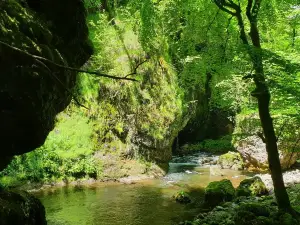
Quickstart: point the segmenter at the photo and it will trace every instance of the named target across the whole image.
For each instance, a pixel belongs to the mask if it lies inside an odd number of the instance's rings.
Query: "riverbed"
[[[35,194],[42,202],[46,209],[47,219],[49,225],[145,225],[149,224],[154,225],[171,225],[176,224],[181,221],[191,219],[197,215],[200,210],[204,192],[204,188],[209,182],[224,179],[230,179],[235,187],[241,182],[240,181],[251,175],[239,171],[227,170],[220,170],[215,166],[209,164],[217,158],[203,153],[199,153],[186,157],[174,157],[170,164],[169,174],[162,178],[142,180],[132,184],[125,184],[113,182],[102,183],[98,182],[87,185],[81,186],[58,187],[44,190]],[[184,190],[191,193],[192,203],[184,205],[178,203],[171,197],[180,190]]]

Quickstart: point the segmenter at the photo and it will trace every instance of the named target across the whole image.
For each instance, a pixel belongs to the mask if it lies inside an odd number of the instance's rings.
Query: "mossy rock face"
[[[244,167],[243,159],[242,158],[238,152],[231,152],[231,151],[227,153],[220,156],[218,162],[219,166],[223,169],[229,169],[238,170],[242,170]]]
[[[230,180],[224,179],[224,180],[212,182],[206,187],[205,192],[205,204],[208,206],[213,207],[223,202],[230,201],[234,198],[235,194],[235,190]]]
[[[239,196],[259,196],[266,195],[268,194],[268,190],[263,182],[260,177],[254,177],[252,178],[243,180],[240,184],[236,190],[236,195]]]
[[[82,66],[93,52],[88,40],[88,32],[85,19],[85,9],[82,1],[78,0],[58,1],[46,0],[42,2],[38,1],[33,5],[30,0],[21,2],[14,0],[8,0],[0,2],[0,31],[1,41],[12,47],[0,43],[0,65],[1,69],[0,82],[0,99],[1,103],[0,118],[1,129],[0,133],[2,149],[6,150],[0,152],[0,170],[6,166],[12,156],[31,151],[43,144],[48,134],[53,128],[56,114],[63,110],[70,102],[72,98],[69,91],[75,86],[77,73],[61,69],[48,62],[30,57],[27,53],[51,60],[55,63],[76,67]],[[12,48],[19,48],[21,51]]]
[[[9,192],[2,190],[0,193],[0,225],[10,225],[14,224],[31,225],[45,225],[47,224],[45,216],[45,211],[44,207],[39,200],[29,194],[25,192],[16,193],[14,192]]]

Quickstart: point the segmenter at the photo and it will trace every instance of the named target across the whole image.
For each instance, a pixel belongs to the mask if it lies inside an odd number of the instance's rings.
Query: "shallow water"
[[[197,155],[188,160],[179,162],[178,158],[173,160],[170,164],[170,171],[165,177],[160,179],[146,180],[134,184],[106,183],[97,183],[81,187],[65,187],[50,189],[35,194],[43,203],[46,209],[48,224],[51,225],[145,225],[149,224],[154,225],[172,225],[186,219],[191,219],[199,212],[199,208],[203,199],[203,189],[209,182],[226,178],[232,180],[235,187],[247,176],[238,171],[222,170],[222,175],[216,176],[212,175],[212,169],[206,166],[200,165],[195,157],[201,158],[203,155]],[[178,190],[185,190],[190,191],[193,202],[187,205],[183,205],[176,203],[172,197]]]

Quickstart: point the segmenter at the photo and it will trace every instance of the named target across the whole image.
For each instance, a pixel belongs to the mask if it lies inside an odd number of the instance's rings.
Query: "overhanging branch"
[[[19,52],[19,53],[31,58],[35,60],[38,60],[49,63],[50,64],[59,68],[76,72],[80,72],[84,73],[91,74],[101,77],[111,78],[112,79],[120,80],[139,81],[133,78],[128,78],[127,76],[129,75],[125,75],[124,77],[115,76],[102,73],[95,71],[89,71],[71,67],[66,66],[58,64],[49,59],[39,56],[31,54],[16,47],[10,45],[2,41],[0,41],[0,45],[1,44],[9,48],[14,51]]]

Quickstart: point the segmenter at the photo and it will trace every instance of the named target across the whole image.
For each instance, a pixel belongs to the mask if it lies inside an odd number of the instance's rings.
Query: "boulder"
[[[205,190],[205,198],[204,200],[206,205],[210,207],[214,207],[223,202],[230,201],[234,198],[235,194],[235,190],[230,180],[224,179],[220,181],[216,181],[209,183]]]
[[[61,68],[66,67],[81,68],[93,52],[88,36],[88,29],[86,23],[86,13],[83,0],[45,0],[41,1],[31,0],[8,0],[0,2],[0,34],[1,38],[0,49],[0,66],[1,70],[0,79],[0,139],[1,143],[0,160],[0,171],[5,168],[13,157],[33,150],[43,144],[47,136],[54,127],[56,115],[67,107],[73,97],[71,91],[76,84],[77,72]],[[46,224],[44,208],[40,201],[26,193],[15,193],[2,190],[0,194],[0,225],[42,225]]]
[[[174,195],[173,198],[178,202],[184,204],[186,204],[191,202],[190,196],[184,191],[180,191]]]
[[[222,171],[222,169],[218,166],[211,166],[209,167],[210,171],[210,175],[213,176],[224,176],[224,171]]]
[[[26,192],[19,192],[19,193],[0,190],[0,225],[45,225],[47,224],[45,216],[45,211],[44,207],[39,200],[32,196]]]
[[[229,151],[229,152],[220,156],[218,160],[218,164],[222,169],[226,169],[241,170],[245,167],[244,166],[243,160],[241,156],[238,152],[233,152]]]
[[[268,190],[263,182],[260,177],[255,176],[255,177],[248,179],[243,180],[240,184],[236,190],[236,195],[239,196],[259,196],[266,195],[268,194]]]
[[[92,49],[89,43],[84,4],[82,0],[48,0],[40,1],[26,0],[22,1],[10,0],[8,1],[0,1],[0,34],[1,38],[0,49],[0,66],[1,70],[0,81],[0,137],[2,149],[0,153],[0,170],[5,167],[13,156],[31,151],[43,144],[49,132],[53,129],[56,115],[61,111],[66,108],[72,99],[70,91],[76,84],[77,72],[61,69],[56,64],[78,68],[86,62],[92,53]]]
[[[237,150],[240,154],[245,164],[245,167],[251,170],[258,171],[264,171],[268,170],[269,166],[268,165],[268,158],[265,144],[260,137],[256,136],[250,136],[248,137],[240,140],[235,144]],[[296,163],[296,160],[300,157],[299,153],[294,153],[288,152],[284,149],[283,145],[279,143],[278,146],[280,158],[281,165],[283,169],[287,169],[291,167],[292,165]]]

